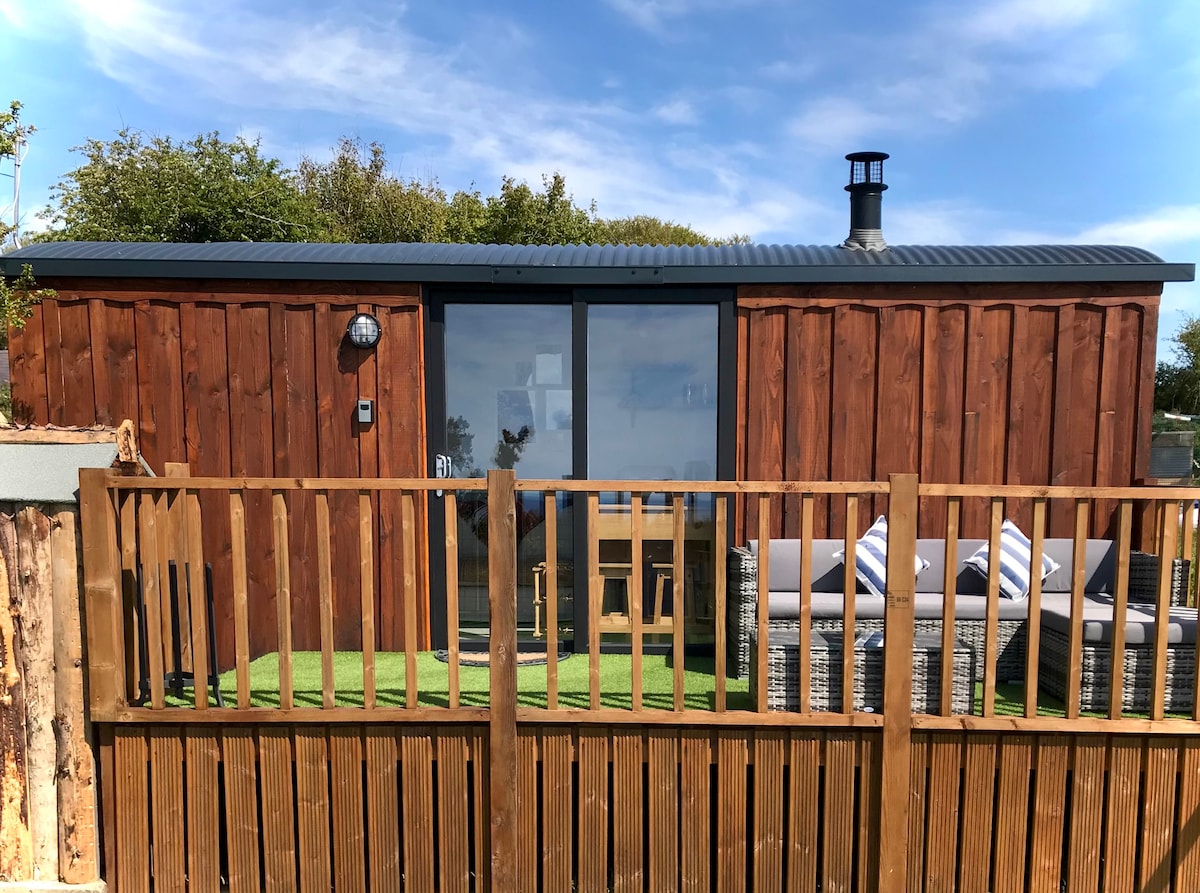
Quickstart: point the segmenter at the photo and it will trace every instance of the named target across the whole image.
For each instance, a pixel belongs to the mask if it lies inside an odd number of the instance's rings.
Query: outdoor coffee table
[[[842,701],[842,637],[839,633],[813,632],[811,636],[811,667],[810,708],[815,711],[840,710]],[[773,631],[769,637],[767,695],[768,710],[799,710],[798,632]],[[853,684],[854,711],[880,712],[883,699],[883,634],[862,632],[856,639]],[[937,714],[940,708],[940,670],[942,643],[939,633],[914,633],[912,703],[913,713]],[[972,713],[976,672],[974,653],[968,644],[956,638],[954,644],[951,705],[953,713]]]

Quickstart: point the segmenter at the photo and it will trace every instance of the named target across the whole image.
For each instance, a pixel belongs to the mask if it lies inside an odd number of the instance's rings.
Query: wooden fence
[[[99,879],[93,744],[86,713],[76,508],[72,505],[20,505],[0,504],[0,646],[0,880],[86,883]]]
[[[1143,715],[1122,706],[1127,649],[1116,633],[1107,653],[1114,667],[1104,712],[1081,708],[1085,543],[1095,519],[1116,517],[1118,611],[1135,517],[1156,517],[1159,555],[1191,554],[1196,531],[1175,519],[1197,490],[998,487],[921,484],[910,474],[875,483],[516,481],[511,473],[493,472],[486,481],[205,478],[126,479],[85,471],[81,477],[92,718],[101,723],[101,778],[114,780],[103,799],[107,880],[121,891],[228,885],[230,889],[599,890],[1060,890],[1200,889],[1200,741],[1194,672],[1183,682],[1178,644],[1167,641],[1171,562],[1161,561],[1148,654],[1150,707]],[[999,577],[988,576],[981,682],[968,711],[955,711],[946,694],[928,715],[912,709],[916,531],[920,514],[936,504],[949,555],[958,536],[999,541],[1003,516],[1027,509],[1036,550],[1055,512],[1072,520],[1073,562],[1065,696],[1058,710],[1039,703],[1040,625],[1030,622],[1023,694],[1005,699],[998,675]],[[438,488],[452,519],[457,495],[487,488],[489,647],[486,693],[468,698],[461,655],[452,640],[443,680],[410,639],[398,664],[374,648],[379,596],[408,613],[423,596],[411,574],[387,593],[376,593],[370,506],[386,492],[403,502],[403,551],[417,542],[417,504]],[[645,538],[665,536],[648,506],[648,493],[664,494],[670,513],[672,607],[669,622],[652,627],[681,656],[695,633],[684,596],[685,493],[713,494],[711,694],[701,708],[689,698],[697,676],[674,659],[665,707],[651,706],[644,685],[647,628],[640,575],[629,575],[629,614],[618,623],[602,613],[601,492],[628,491],[628,537],[635,556]],[[517,491],[543,493],[547,524],[557,524],[558,492],[579,495],[589,516],[587,673],[580,707],[566,703],[552,620],[545,670],[517,669]],[[856,599],[852,572],[844,578],[840,701],[825,712],[811,709],[813,515],[818,498],[836,506],[837,532],[849,552],[875,510],[889,518],[881,710],[854,710]],[[768,710],[771,523],[784,505],[799,517],[797,711]],[[304,654],[291,648],[291,579],[289,501],[305,490],[316,494],[317,609],[321,614],[320,704],[301,702],[295,684]],[[214,503],[231,530],[237,655],[223,708],[208,688],[203,537]],[[270,493],[277,652],[268,666],[250,658],[241,558],[245,493]],[[732,606],[724,562],[736,517],[760,533],[756,639],[749,697],[732,697],[726,650]],[[334,646],[335,614],[327,505],[332,493],[357,494],[361,652],[342,657]],[[186,619],[164,622],[164,585],[172,560],[191,583]],[[602,638],[618,631],[629,639],[628,676],[615,699]],[[162,684],[175,659],[187,663],[198,683],[185,700]],[[1193,693],[1187,717],[1166,715],[1167,681]],[[546,586],[555,587],[558,536],[545,535]],[[952,648],[930,673],[952,690]],[[447,525],[446,566],[456,567],[456,525]],[[458,628],[454,577],[447,592],[450,630]],[[142,651],[151,666],[142,700]]]

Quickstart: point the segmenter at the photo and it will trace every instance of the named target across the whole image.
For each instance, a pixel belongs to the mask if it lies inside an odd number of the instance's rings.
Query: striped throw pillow
[[[1031,582],[1032,553],[1030,541],[1015,524],[1005,518],[1001,527],[999,588],[1001,596],[1014,600],[1024,600],[1028,595]],[[989,572],[989,547],[987,542],[964,562],[986,578]],[[1041,557],[1041,577],[1043,581],[1060,566],[1043,553]]]
[[[856,562],[856,576],[868,592],[878,597],[884,597],[886,593],[887,541],[888,526],[886,516],[880,515],[857,543],[855,558]],[[929,566],[929,562],[917,556],[914,562],[914,574]],[[845,559],[844,550],[839,550],[832,557]]]

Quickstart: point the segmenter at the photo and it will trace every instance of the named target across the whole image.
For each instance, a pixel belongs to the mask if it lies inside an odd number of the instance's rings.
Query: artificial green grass
[[[600,661],[601,708],[632,709],[632,657],[628,654],[602,653]],[[669,655],[649,654],[643,656],[643,706],[648,709],[673,710],[673,660]],[[418,707],[449,707],[449,665],[430,652],[417,654]],[[380,652],[376,654],[376,706],[406,706],[406,662],[404,653]],[[589,662],[587,654],[573,654],[558,662],[559,708],[589,708]],[[334,706],[363,707],[363,660],[360,652],[334,652]],[[293,700],[296,707],[322,707],[321,652],[303,651],[293,653]],[[685,660],[685,708],[689,710],[715,710],[714,661],[710,658],[690,657]],[[278,654],[271,653],[252,661],[249,668],[250,700],[254,707],[279,707]],[[545,664],[525,664],[517,669],[518,705],[524,707],[547,707]],[[487,707],[490,676],[488,667],[461,666],[460,671],[460,703],[466,707]],[[1024,683],[997,683],[994,714],[998,716],[1024,716]],[[727,707],[731,710],[753,710],[746,680],[726,679]],[[1038,697],[1038,717],[1065,717],[1064,703],[1043,692]],[[220,675],[220,688],[226,705],[237,704],[236,671],[230,670]],[[189,689],[181,698],[168,694],[167,705],[188,706],[194,703]],[[982,715],[983,684],[976,683],[973,714]],[[1107,714],[1083,711],[1080,716],[1103,718]]]
[[[600,662],[601,707],[630,710],[632,698],[632,657],[627,654],[602,654]],[[648,709],[673,709],[673,658],[659,653],[643,656],[643,706]],[[378,652],[375,657],[376,706],[405,706],[406,666],[404,653]],[[587,708],[589,704],[589,663],[587,654],[573,654],[558,663],[558,705],[562,708]],[[443,707],[449,706],[449,666],[431,652],[417,654],[418,706]],[[322,706],[321,652],[303,651],[292,655],[294,702],[296,706]],[[363,660],[360,652],[334,652],[335,706],[363,706]],[[685,708],[695,710],[715,709],[714,664],[712,658],[690,657],[685,660]],[[248,670],[252,706],[279,707],[278,655],[273,653],[252,661]],[[543,663],[517,667],[518,706],[545,708],[547,668]],[[460,667],[461,705],[485,707],[488,703],[489,670],[485,667]],[[726,679],[727,705],[730,709],[750,709],[747,680]],[[220,689],[227,704],[236,704],[236,673],[231,669],[220,676]],[[190,704],[190,690],[174,703]]]

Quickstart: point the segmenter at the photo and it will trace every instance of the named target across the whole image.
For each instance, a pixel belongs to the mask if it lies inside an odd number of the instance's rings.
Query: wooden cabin
[[[57,297],[41,304],[24,329],[11,332],[13,393],[17,423],[90,426],[135,419],[143,453],[156,472],[177,461],[204,476],[395,477],[450,473],[461,478],[507,464],[520,478],[875,481],[908,471],[931,483],[1128,486],[1148,477],[1158,304],[1164,282],[1191,279],[1193,265],[1166,263],[1143,249],[1099,246],[896,247],[879,250],[803,246],[651,247],[575,246],[47,243],[4,257],[6,270],[27,262]],[[459,505],[462,622],[483,610],[481,518]],[[422,643],[445,645],[444,572],[420,545],[415,556],[424,599],[416,618]],[[246,509],[264,520],[249,524],[251,591],[259,605],[270,600],[270,528],[261,499]],[[520,556],[523,625],[531,626],[539,509],[525,506],[529,554]],[[358,570],[347,535],[334,538],[338,606],[357,601]],[[405,620],[380,602],[379,647],[399,648]],[[378,321],[378,344],[355,348],[346,328],[361,313]],[[796,535],[799,504],[783,499],[771,521],[775,535]],[[218,579],[229,579],[228,531],[209,544]],[[317,611],[303,611],[297,627],[299,646],[318,641]],[[380,505],[380,547],[387,551],[400,508]],[[292,550],[293,580],[312,580],[312,551]],[[817,506],[818,536],[838,523],[836,506]],[[334,530],[351,532],[349,502],[334,504]],[[302,543],[314,536],[309,509],[297,512]],[[580,542],[569,527],[558,530],[563,555]],[[234,645],[224,623],[218,649],[227,665]],[[355,626],[338,623],[338,644],[355,645]],[[217,617],[230,617],[232,604],[218,594]],[[921,523],[935,531],[943,520],[931,509]],[[302,604],[315,605],[315,590],[299,588]],[[1064,535],[1070,519],[1056,515],[1052,525]],[[400,554],[385,565],[405,574]]]

